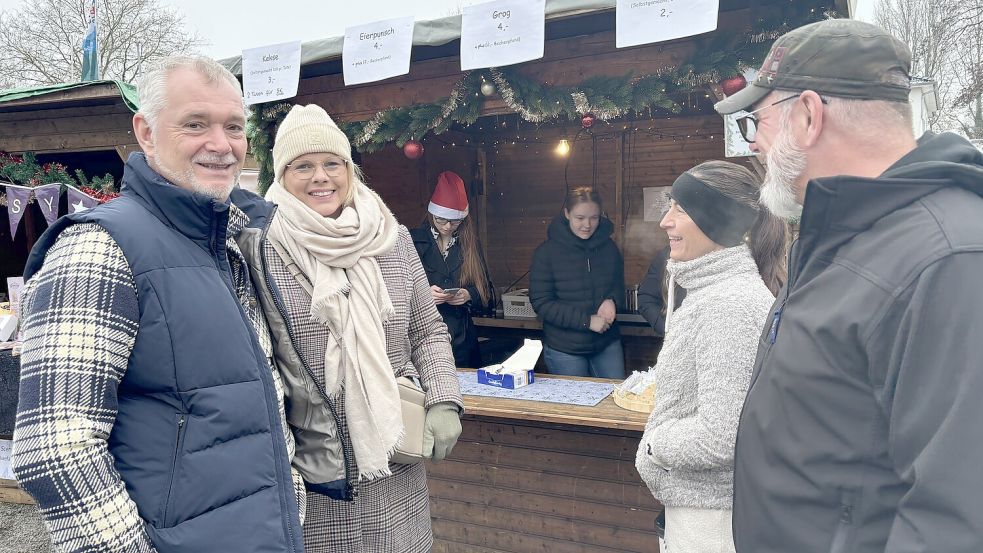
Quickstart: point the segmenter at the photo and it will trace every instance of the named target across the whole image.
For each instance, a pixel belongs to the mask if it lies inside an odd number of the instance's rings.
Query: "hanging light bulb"
[[[559,156],[564,157],[568,156],[570,151],[570,145],[568,139],[561,139],[557,145],[555,151]]]

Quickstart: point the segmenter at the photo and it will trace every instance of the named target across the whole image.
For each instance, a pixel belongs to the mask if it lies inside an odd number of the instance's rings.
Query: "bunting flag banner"
[[[87,210],[99,204],[98,200],[71,186],[66,185],[68,201],[68,213],[75,213]]]
[[[83,54],[83,60],[81,81],[92,81],[99,80],[99,74],[97,44],[97,0],[89,0],[86,12],[89,24],[87,33],[84,38],[82,46]]]
[[[12,240],[28,205],[36,202],[43,215],[47,225],[51,225],[58,217],[60,192],[63,185],[67,191],[68,201],[68,213],[74,213],[86,210],[117,197],[119,194],[103,194],[89,189],[81,190],[71,185],[65,185],[58,183],[51,183],[35,187],[27,187],[0,182],[0,187],[6,194],[0,194],[0,205],[7,208]]]
[[[49,226],[57,219],[58,215],[60,188],[61,184],[49,184],[33,188],[36,200],[44,216],[46,222]]]
[[[28,207],[28,202],[32,192],[31,188],[12,185],[6,185],[7,205],[11,240],[13,240],[22,217],[25,211]]]

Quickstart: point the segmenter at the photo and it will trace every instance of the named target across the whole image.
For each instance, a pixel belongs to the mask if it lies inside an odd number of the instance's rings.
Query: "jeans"
[[[591,356],[584,356],[568,354],[545,346],[544,351],[545,361],[550,374],[573,376],[587,376],[599,378],[620,379],[625,379],[624,357],[621,340],[617,339],[603,350]]]

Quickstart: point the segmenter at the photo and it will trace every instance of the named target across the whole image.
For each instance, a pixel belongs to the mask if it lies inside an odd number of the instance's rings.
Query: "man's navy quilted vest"
[[[229,206],[171,185],[149,167],[143,154],[131,154],[126,166],[121,197],[97,208],[63,217],[44,233],[31,254],[25,276],[35,274],[60,231],[72,224],[92,222],[104,227],[121,248],[131,268],[137,289],[140,317],[138,334],[118,395],[118,414],[109,442],[109,450],[158,552],[227,552],[246,553],[303,552],[302,534],[270,367],[234,291],[226,248],[226,236]]]

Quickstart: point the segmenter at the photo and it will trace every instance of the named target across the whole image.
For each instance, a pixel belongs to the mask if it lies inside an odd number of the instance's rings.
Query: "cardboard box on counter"
[[[543,348],[542,343],[538,340],[526,339],[523,346],[518,350],[503,363],[478,369],[477,374],[478,383],[509,389],[516,389],[531,384],[535,381],[534,368]]]

